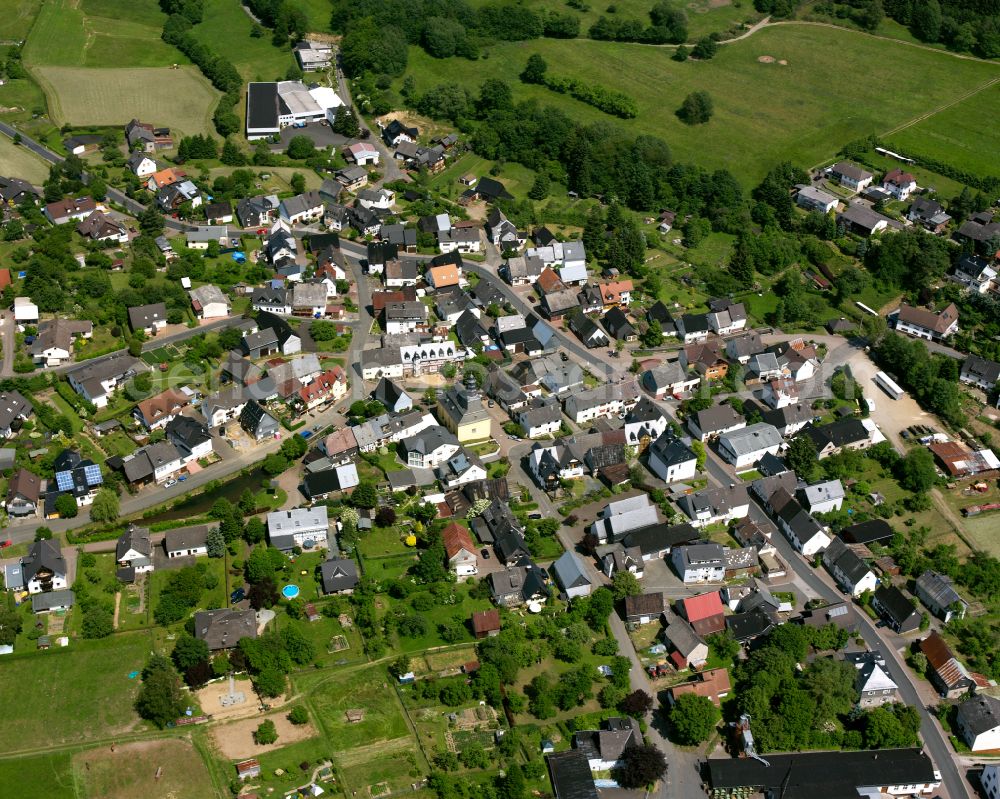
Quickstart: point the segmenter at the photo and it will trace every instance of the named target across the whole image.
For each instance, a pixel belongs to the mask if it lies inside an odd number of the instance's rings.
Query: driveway
[[[339,134],[334,132],[331,127],[323,122],[311,122],[300,128],[290,126],[281,130],[278,143],[271,145],[270,149],[274,152],[283,151],[287,148],[291,140],[298,136],[304,136],[313,141],[317,148],[325,148],[331,146],[338,149],[350,140]]]
[[[5,310],[0,313],[0,336],[2,336],[2,345],[3,355],[2,366],[0,366],[0,376],[7,377],[14,375],[13,369],[14,357],[16,347],[15,326],[13,316],[9,311]]]

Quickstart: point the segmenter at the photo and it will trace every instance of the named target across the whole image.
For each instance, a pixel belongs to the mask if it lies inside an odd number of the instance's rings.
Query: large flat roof
[[[261,82],[248,84],[247,107],[247,130],[266,129],[278,129],[278,101],[277,84],[272,82]]]

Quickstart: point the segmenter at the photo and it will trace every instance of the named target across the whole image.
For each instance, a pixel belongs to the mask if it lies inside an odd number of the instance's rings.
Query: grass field
[[[84,69],[61,66],[45,66],[32,69],[48,98],[51,118],[58,124],[85,125],[122,125],[134,117],[153,122],[169,123],[175,134],[211,133],[211,117],[218,94],[194,67],[188,66],[173,70],[168,68],[106,69]]]
[[[141,633],[114,637],[92,642],[74,640],[68,648],[8,657],[4,662],[4,678],[0,683],[0,705],[8,709],[8,722],[0,727],[0,750],[7,752],[61,744],[84,743],[117,735],[134,728],[140,722],[132,709],[140,681],[128,679],[129,672],[143,668],[149,648],[149,636]]]
[[[24,147],[13,144],[11,140],[5,136],[0,138],[0,174],[17,176],[38,185],[46,179],[49,170],[47,164]]]
[[[216,53],[232,62],[247,81],[266,81],[284,78],[289,68],[297,64],[290,50],[273,47],[269,34],[257,39],[250,36],[252,21],[242,9],[239,0],[206,0],[203,21],[192,29],[192,34]]]
[[[29,67],[58,65],[64,66],[123,67],[169,66],[175,63],[188,63],[187,59],[176,49],[162,41],[160,36],[166,16],[160,11],[156,0],[88,0],[79,4],[68,0],[49,0],[41,6],[25,48],[25,62]]]
[[[389,682],[389,678],[382,667],[354,673],[349,676],[326,681],[311,693],[310,700],[323,727],[331,739],[337,742],[338,749],[349,749],[382,741],[389,741],[410,735],[396,695]],[[364,709],[364,719],[357,723],[349,723],[345,716],[346,709]]]
[[[79,799],[75,787],[71,764],[71,756],[66,753],[61,753],[0,760],[0,787],[10,792],[4,795],[18,795],[24,797],[43,796],[47,799]],[[17,787],[16,794],[13,793],[13,786]]]
[[[171,797],[171,799],[201,799],[215,795],[216,791],[207,768],[198,752],[188,741],[173,739],[116,745],[114,753],[107,747],[83,752],[74,756],[74,764],[82,779],[84,790],[83,796],[93,799],[130,799],[138,795]],[[160,776],[156,779],[157,769],[162,769]]]
[[[779,26],[765,29],[746,40],[720,48],[719,54],[709,62],[673,62],[669,50],[608,42],[542,40],[493,46],[487,58],[478,61],[436,60],[416,48],[411,49],[409,70],[421,91],[439,83],[458,83],[475,90],[487,76],[509,80],[518,99],[534,98],[564,110],[580,121],[628,125],[629,130],[660,136],[670,144],[678,160],[700,163],[709,168],[728,168],[748,186],[758,181],[772,165],[786,159],[807,167],[834,157],[841,144],[869,134],[886,132],[1000,76],[1000,66],[957,59],[949,55],[886,42],[845,30],[804,26]],[[517,78],[530,53],[541,53],[554,73],[570,75],[633,95],[639,106],[639,116],[630,123],[619,123],[589,106],[541,87],[521,84]],[[692,90],[707,90],[714,99],[715,115],[708,124],[693,128],[683,125],[674,114],[684,98]],[[789,62],[786,66],[757,62],[764,55]],[[848,75],[873,75],[871,80],[837,78]]]
[[[1000,163],[997,158],[1000,147],[1000,133],[990,120],[995,120],[1000,113],[1000,83],[989,88],[889,137],[887,145],[905,155],[916,154],[941,161],[976,174],[1000,177]]]
[[[15,41],[23,40],[27,35],[38,12],[42,0],[20,0],[13,6],[5,9],[4,14],[0,18],[0,39]]]

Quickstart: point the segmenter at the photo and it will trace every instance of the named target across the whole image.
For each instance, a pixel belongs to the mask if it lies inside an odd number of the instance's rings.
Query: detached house
[[[671,551],[671,561],[674,568],[685,584],[711,582],[722,582],[725,578],[725,569],[726,561],[724,548],[718,543],[702,543],[688,546],[674,547]]]
[[[189,290],[189,294],[193,310],[197,318],[201,320],[226,317],[230,315],[231,307],[226,295],[217,287],[209,284]]]
[[[719,435],[741,429],[746,427],[746,420],[730,404],[721,404],[698,412],[688,418],[687,424],[693,436],[700,441],[704,442]]]
[[[677,608],[679,615],[687,620],[698,635],[705,636],[725,630],[725,608],[721,600],[719,591],[711,591],[706,593],[684,598],[677,602]]]
[[[106,408],[110,396],[116,389],[140,372],[148,371],[148,367],[140,360],[127,355],[117,355],[93,360],[74,368],[66,373],[71,387],[79,394],[99,408]]]
[[[997,270],[979,255],[962,255],[949,275],[950,279],[966,287],[971,291],[981,294],[986,294],[992,289],[997,288]]]
[[[902,634],[913,632],[919,629],[921,621],[921,616],[912,599],[896,586],[879,586],[872,596],[871,604],[881,620],[889,627],[897,633]],[[835,539],[833,547],[839,539]]]
[[[681,497],[677,504],[681,511],[685,513],[694,527],[704,527],[717,522],[727,523],[731,520],[737,520],[749,515],[749,498],[746,486],[740,483],[706,488],[694,493]]]
[[[890,194],[895,199],[899,201],[904,201],[917,189],[917,185],[915,177],[909,173],[897,168],[886,173],[882,182],[882,189]]]
[[[588,596],[592,590],[592,583],[586,575],[583,565],[577,555],[570,551],[566,551],[553,564],[552,569],[557,583],[569,599],[581,596]]]
[[[668,484],[694,478],[697,472],[697,457],[691,448],[678,438],[668,429],[664,429],[663,433],[648,446],[648,467],[655,475]]]
[[[833,165],[829,170],[830,174],[842,185],[857,192],[861,191],[868,187],[872,183],[874,175],[856,164],[846,161],[842,161]]]
[[[328,547],[329,526],[328,509],[325,505],[317,505],[310,508],[296,508],[286,511],[276,511],[268,514],[266,522],[270,544],[283,552],[291,552],[296,546],[304,550],[324,549]]]
[[[919,642],[920,651],[926,656],[930,672],[930,680],[942,697],[953,699],[963,696],[971,689],[988,686],[988,682],[982,676],[971,673],[955,656],[953,652],[938,632],[933,631]]]
[[[113,242],[124,244],[129,242],[129,234],[125,225],[113,219],[102,211],[96,210],[77,224],[77,232],[82,236],[94,242],[103,243]]]
[[[915,586],[916,595],[934,616],[947,623],[954,618],[963,618],[969,605],[955,590],[951,578],[943,574],[927,569],[917,580]]]
[[[116,544],[116,554],[115,559],[118,566],[118,577],[126,582],[132,582],[137,574],[147,573],[153,570],[152,548],[149,529],[130,524],[119,538]]]
[[[96,203],[90,196],[72,199],[67,199],[48,204],[44,207],[43,212],[47,219],[55,225],[65,224],[71,221],[82,221],[91,215],[98,208]]]
[[[21,468],[9,480],[5,507],[9,516],[21,518],[36,515],[41,494],[41,478],[29,471]]]
[[[658,406],[646,397],[641,397],[637,403],[626,413],[624,427],[626,444],[637,447],[640,451],[644,451],[649,445],[663,434],[669,425],[667,419]]]
[[[518,410],[514,418],[521,427],[526,438],[536,438],[556,434],[560,430],[562,422],[562,411],[557,398],[550,396],[531,399]]]
[[[324,212],[324,202],[318,191],[312,190],[280,201],[279,206],[280,219],[290,225],[314,222],[322,217]]]
[[[154,336],[167,325],[167,312],[165,304],[161,302],[147,305],[132,307],[128,309],[128,314],[130,325],[134,331],[142,331],[148,336]]]
[[[32,403],[16,390],[0,393],[0,437],[9,438],[16,430],[20,430],[24,421],[28,419],[33,413]]]
[[[925,309],[913,307],[903,303],[897,313],[896,320],[896,330],[918,338],[936,341],[943,340],[958,331],[958,325],[959,313],[957,307],[952,303],[939,312],[935,313]]]
[[[638,403],[639,395],[637,383],[633,380],[615,384],[607,384],[591,389],[573,393],[565,400],[564,407],[565,412],[575,423],[580,424],[605,416],[615,415],[628,411]]]
[[[826,214],[836,209],[839,201],[836,197],[820,189],[810,186],[801,186],[796,193],[796,205],[809,211],[817,211],[821,213]]]
[[[760,422],[719,436],[718,445],[719,454],[737,470],[750,468],[768,454],[775,455],[783,444],[783,439],[777,429],[768,423]]]
[[[689,375],[678,360],[667,362],[659,366],[644,372],[641,377],[643,388],[650,393],[658,400],[668,397],[675,397],[692,390],[700,383],[701,379],[697,374]]]
[[[20,574],[22,581],[20,585],[12,586],[8,583],[7,587],[26,590],[31,594],[62,590],[68,588],[68,572],[66,564],[57,541],[49,539],[34,542],[20,562]]]
[[[988,751],[1000,749],[1000,700],[986,694],[975,694],[957,707],[956,722],[963,739],[971,751]]]

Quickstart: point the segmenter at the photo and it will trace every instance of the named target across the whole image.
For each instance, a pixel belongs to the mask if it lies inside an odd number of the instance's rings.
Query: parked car
[[[169,478],[163,485],[164,489],[168,489],[172,487],[177,484],[177,480],[173,478]]]
[[[531,513],[533,514],[529,514],[529,519],[535,520],[539,520],[543,518],[542,514],[538,513]]]
[[[231,603],[235,604],[243,600],[246,596],[244,588],[241,587],[236,589],[232,592],[230,597]]]
[[[486,560],[490,559],[490,554],[488,549],[484,548],[481,551],[481,555],[484,560]]]

